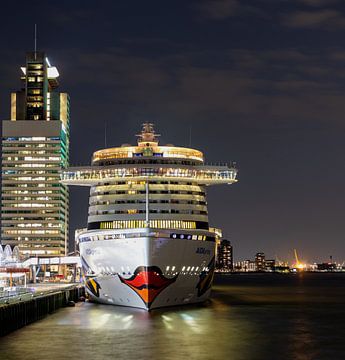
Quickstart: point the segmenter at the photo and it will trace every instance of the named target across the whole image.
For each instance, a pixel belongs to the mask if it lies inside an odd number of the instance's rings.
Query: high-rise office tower
[[[11,119],[2,121],[2,173],[1,196],[1,241],[3,245],[9,244],[13,246],[17,245],[23,254],[28,257],[37,256],[58,256],[65,255],[67,248],[69,213],[69,196],[67,186],[59,183],[59,171],[68,166],[69,158],[69,94],[57,92],[59,74],[56,67],[52,66],[44,52],[27,52],[25,67],[21,67],[22,75],[22,89],[11,94]]]
[[[222,240],[221,240],[217,246],[217,252],[216,267],[218,270],[225,271],[232,271],[233,269],[233,249],[229,240],[224,239]]]

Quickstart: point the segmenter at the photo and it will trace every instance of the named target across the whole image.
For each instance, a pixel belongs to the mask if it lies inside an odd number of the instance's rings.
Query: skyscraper
[[[59,74],[57,68],[52,66],[44,52],[27,52],[25,67],[21,67],[22,75],[22,89],[11,94],[11,119],[2,121],[2,173],[1,196],[1,241],[3,245],[17,246],[26,257],[37,256],[63,256],[67,251],[68,228],[69,222],[69,195],[67,186],[59,184],[59,171],[68,166],[69,158],[69,94],[57,92]]]
[[[224,239],[222,240],[221,240],[217,246],[217,251],[216,268],[221,271],[232,271],[233,269],[233,249],[229,240]]]

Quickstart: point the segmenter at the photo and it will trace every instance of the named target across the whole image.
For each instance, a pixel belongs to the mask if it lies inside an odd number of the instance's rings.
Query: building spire
[[[34,50],[35,62],[37,59],[37,24],[35,24],[34,29]]]

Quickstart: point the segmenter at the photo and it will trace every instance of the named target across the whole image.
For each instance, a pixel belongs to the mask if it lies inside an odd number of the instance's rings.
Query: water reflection
[[[260,286],[247,283],[243,286],[229,282],[217,285],[212,300],[204,305],[180,307],[156,310],[150,313],[137,309],[85,303],[78,304],[75,308],[65,308],[32,325],[11,334],[0,340],[0,360],[25,359],[37,359],[38,355],[45,354],[52,359],[69,359],[73,353],[73,358],[98,359],[185,359],[189,360],[218,359],[296,359],[300,360],[315,359],[336,359],[344,358],[345,350],[342,337],[345,318],[343,277],[340,287],[332,285],[324,292],[325,283],[310,285],[305,278],[302,283],[293,283],[280,286],[268,283]]]

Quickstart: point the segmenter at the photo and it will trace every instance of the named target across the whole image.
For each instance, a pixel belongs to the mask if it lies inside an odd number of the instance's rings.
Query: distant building
[[[287,263],[283,263],[275,260],[276,259],[266,259],[265,253],[261,252],[257,252],[254,260],[250,260],[250,259],[242,261],[236,262],[234,265],[234,271],[243,272],[289,272],[290,269]]]
[[[256,271],[260,271],[262,272],[266,270],[265,267],[265,254],[261,252],[258,252],[255,257]]]
[[[337,269],[337,264],[335,263],[319,263],[321,264],[317,264],[317,271],[329,272],[336,271]]]
[[[226,271],[224,272],[232,271],[233,269],[233,248],[229,240],[224,239],[220,241],[220,242],[217,246],[217,252],[216,269],[220,271]]]
[[[68,166],[69,156],[69,94],[57,92],[59,74],[56,67],[52,66],[44,53],[35,51],[27,53],[25,66],[21,68],[22,74],[21,78],[22,84],[21,90],[11,93],[11,119],[2,121],[2,173],[1,196],[1,241],[3,245],[18,246],[22,254],[27,257],[44,256],[61,256],[67,254],[67,245],[69,221],[69,194],[67,186],[60,183],[60,170]]]
[[[245,261],[236,262],[234,268],[235,271],[242,272],[255,272],[256,270],[256,265],[255,261],[249,260],[243,260]]]
[[[264,266],[265,270],[265,271],[270,272],[271,272],[275,271],[276,263],[277,262],[273,259],[268,259],[270,260],[265,260]]]
[[[279,265],[279,264],[275,266],[275,272],[285,273],[289,273],[290,272],[290,268],[289,266],[285,264],[286,265]]]

